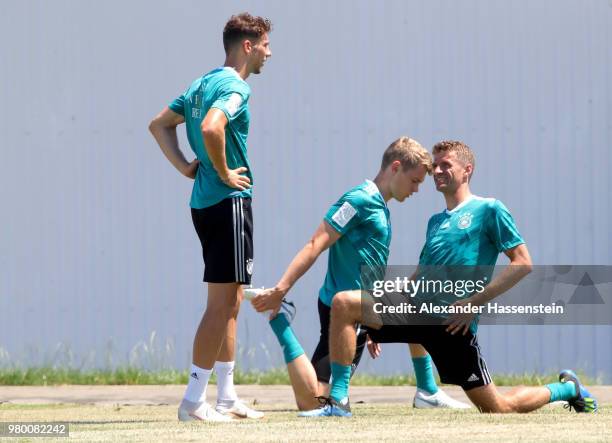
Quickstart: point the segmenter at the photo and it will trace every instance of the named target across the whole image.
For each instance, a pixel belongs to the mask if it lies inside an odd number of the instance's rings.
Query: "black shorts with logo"
[[[318,309],[321,329],[319,342],[313,354],[311,361],[317,375],[317,378],[320,382],[329,384],[331,379],[331,366],[329,354],[329,333],[331,308],[318,299]],[[351,366],[351,378],[354,373],[361,358],[366,344],[367,332],[362,326],[357,326],[357,343],[355,356]]]
[[[201,209],[191,209],[193,223],[201,243],[202,247],[204,263],[204,281],[211,283],[233,283],[250,284],[253,268],[253,222],[251,198],[234,197],[226,199],[212,206]]]
[[[476,335],[469,332],[464,336],[459,333],[452,335],[446,331],[447,326],[441,325],[388,325],[378,329],[368,328],[368,334],[373,341],[380,343],[417,343],[422,344],[432,358],[440,376],[442,383],[459,385],[465,390],[487,385],[492,381],[479,347]]]

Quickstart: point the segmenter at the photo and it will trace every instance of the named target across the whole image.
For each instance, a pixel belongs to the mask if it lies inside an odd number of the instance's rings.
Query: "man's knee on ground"
[[[317,398],[323,394],[319,391],[319,386],[318,382],[313,384],[309,384],[303,387],[305,391],[298,393],[296,391],[296,401],[298,409],[302,411],[316,409],[320,404]]]
[[[475,406],[483,413],[509,413],[516,412],[514,405],[507,397],[499,393],[494,385],[491,384],[464,391]]]

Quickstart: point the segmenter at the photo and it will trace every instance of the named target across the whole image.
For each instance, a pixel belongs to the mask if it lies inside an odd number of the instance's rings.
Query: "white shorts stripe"
[[[490,374],[486,365],[486,363],[482,357],[480,355],[480,359],[483,370],[484,370],[485,380],[487,384],[490,384],[492,381]]]
[[[235,275],[236,281],[238,281],[237,264],[238,264],[237,259],[237,244],[238,246],[237,237],[237,231],[238,233],[237,224],[237,210],[236,199],[232,198],[232,218],[233,224],[234,246],[234,259]]]
[[[238,257],[238,273],[240,277],[240,281],[245,281],[244,258],[244,221],[243,204],[242,198],[237,198],[239,217],[238,245],[239,256]]]
[[[477,355],[478,361],[477,361],[480,372],[480,375],[485,384],[491,384],[491,378],[483,358],[482,358],[479,346],[475,343],[476,341],[476,335],[474,335],[470,343],[471,346],[475,348]]]
[[[246,240],[244,224],[245,220],[244,209],[244,200],[242,197],[240,200],[242,220],[241,238],[242,252],[242,262],[241,262],[243,277],[243,281],[247,281],[246,259],[245,255],[246,245]]]
[[[474,335],[469,345],[476,349],[477,358],[477,362],[480,373],[479,376],[480,379],[486,382],[483,369],[482,368],[481,363],[479,350],[477,346],[475,344],[476,336]]]

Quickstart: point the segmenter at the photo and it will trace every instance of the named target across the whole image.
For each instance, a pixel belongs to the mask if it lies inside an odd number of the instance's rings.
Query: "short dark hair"
[[[251,38],[254,39],[258,39],[264,34],[270,32],[272,28],[272,24],[270,20],[259,16],[253,16],[246,12],[230,17],[223,30],[223,46],[227,54],[233,45],[245,39]]]

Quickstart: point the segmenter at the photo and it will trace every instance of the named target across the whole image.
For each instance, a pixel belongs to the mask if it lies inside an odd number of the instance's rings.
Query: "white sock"
[[[235,362],[231,361],[232,362],[215,362],[214,369],[217,375],[217,405],[232,406],[234,402],[238,397],[234,386],[233,377]]]
[[[204,402],[206,398],[206,391],[209,380],[213,370],[211,369],[203,369],[192,363],[190,370],[190,377],[184,397],[185,400],[195,403]]]

